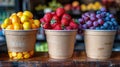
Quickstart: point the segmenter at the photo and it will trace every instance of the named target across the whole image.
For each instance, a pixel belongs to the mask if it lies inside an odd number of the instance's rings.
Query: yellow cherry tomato
[[[39,29],[40,25],[40,21],[36,19],[35,18],[34,23]]]
[[[20,19],[17,15],[13,15],[11,19],[12,20],[12,24],[16,23],[20,23]]]
[[[38,28],[37,25],[33,24],[32,25],[32,29],[37,29]]]
[[[17,15],[20,19],[22,17],[23,13],[24,12],[17,12]]]
[[[14,57],[18,55],[17,54],[16,52],[12,52],[12,56]]]
[[[3,23],[1,25],[2,30],[3,28],[4,30],[7,26],[7,24]]]
[[[24,22],[23,24],[23,28],[24,30],[28,30],[31,29],[31,23],[29,22]]]
[[[29,58],[30,56],[29,52],[28,54],[27,52],[24,56],[24,58]]]
[[[21,20],[21,24],[22,23],[29,21],[29,17],[25,16],[27,15],[22,15],[20,19]]]
[[[23,14],[24,15],[28,16],[29,18],[33,18],[33,14],[29,11],[24,11]]]
[[[23,59],[22,54],[20,51],[18,54],[17,52],[17,58],[19,59]]]
[[[14,23],[13,26],[14,26],[14,30],[21,30],[22,29],[21,24],[17,23]]]
[[[6,30],[14,30],[14,28],[12,24],[10,26],[9,24],[6,28]]]
[[[8,25],[13,23],[11,23],[12,21],[8,18],[6,18],[3,23]]]

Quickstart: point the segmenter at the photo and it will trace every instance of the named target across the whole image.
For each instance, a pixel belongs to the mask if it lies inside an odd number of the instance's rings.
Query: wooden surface
[[[9,59],[8,55],[9,54],[5,53],[0,54],[0,67],[2,66],[3,67],[120,67],[120,52],[112,52],[112,55],[110,59],[104,60],[98,60],[87,58],[85,52],[83,51],[75,51],[72,58],[67,59],[65,60],[61,60],[53,59],[49,58],[49,56],[47,52],[36,52],[34,56],[35,57],[29,58],[31,59],[17,60],[13,60]]]

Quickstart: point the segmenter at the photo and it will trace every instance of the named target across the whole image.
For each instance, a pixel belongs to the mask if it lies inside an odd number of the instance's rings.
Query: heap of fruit
[[[65,13],[65,12],[64,8],[60,8],[62,7],[58,8],[57,8],[55,12],[46,13],[43,18],[40,19],[41,24],[44,29],[48,29],[57,30],[69,30],[78,29],[78,22],[77,24],[73,18],[72,20],[72,18],[69,14]]]
[[[34,53],[34,50],[30,50],[32,51],[20,52],[12,52],[8,51],[9,57],[12,59],[26,59],[32,57]]]
[[[114,30],[118,29],[118,24],[114,16],[112,15],[114,14],[112,14],[108,12],[107,12],[105,8],[101,8],[101,10],[97,11],[95,12],[97,13],[92,13],[88,12],[84,13],[81,18],[78,19],[78,21],[79,21],[82,28],[83,29],[90,29],[103,30]]]
[[[1,24],[1,28],[8,30],[25,30],[36,29],[40,27],[40,21],[36,19],[33,19],[33,14],[29,11],[25,11],[23,12],[19,12],[11,14],[11,16],[10,17],[5,19],[3,23]]]
[[[95,11],[101,9],[102,5],[100,2],[96,1],[95,3],[89,3],[88,5],[84,4],[81,4],[81,11],[84,11],[95,10]]]

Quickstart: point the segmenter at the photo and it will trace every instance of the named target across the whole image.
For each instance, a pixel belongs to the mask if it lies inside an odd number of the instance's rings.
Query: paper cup
[[[57,59],[66,59],[72,57],[73,52],[74,48],[74,45],[76,37],[77,30],[45,30],[46,37],[48,45],[48,51],[50,58]]]
[[[85,47],[86,53],[89,58],[100,59],[106,59],[110,58],[112,51],[112,49],[113,45],[116,32],[115,30],[85,30],[84,33],[84,37]]]
[[[24,59],[28,58],[32,56],[34,52],[34,47],[36,42],[36,38],[37,30],[36,29],[34,30],[4,30],[6,39],[7,45],[9,56],[11,59]]]

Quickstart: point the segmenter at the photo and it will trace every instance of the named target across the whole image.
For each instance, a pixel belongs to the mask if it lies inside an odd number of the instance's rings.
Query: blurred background
[[[104,7],[110,12],[115,15],[119,25],[120,23],[120,0],[0,0],[0,25],[4,20],[5,18],[9,17],[12,13],[26,10],[30,10],[33,13],[34,17],[34,18],[38,19],[42,18],[45,13],[55,11],[56,9],[56,8],[60,7],[64,7],[64,8],[68,14],[69,13],[73,18],[77,19],[81,17],[81,13],[82,14],[88,11],[89,11],[93,12],[98,10],[103,7]],[[47,52],[48,50],[47,46],[46,39],[44,32],[45,31],[41,28],[40,28],[38,33],[37,35],[37,39],[35,47],[35,51],[40,52]],[[75,46],[75,50],[84,50],[84,43],[83,36],[79,34],[77,34],[76,39]],[[0,52],[6,52],[7,50],[6,44],[6,40],[2,30],[0,27]],[[118,31],[116,36],[114,45],[113,47],[113,51],[120,51],[120,32]]]

